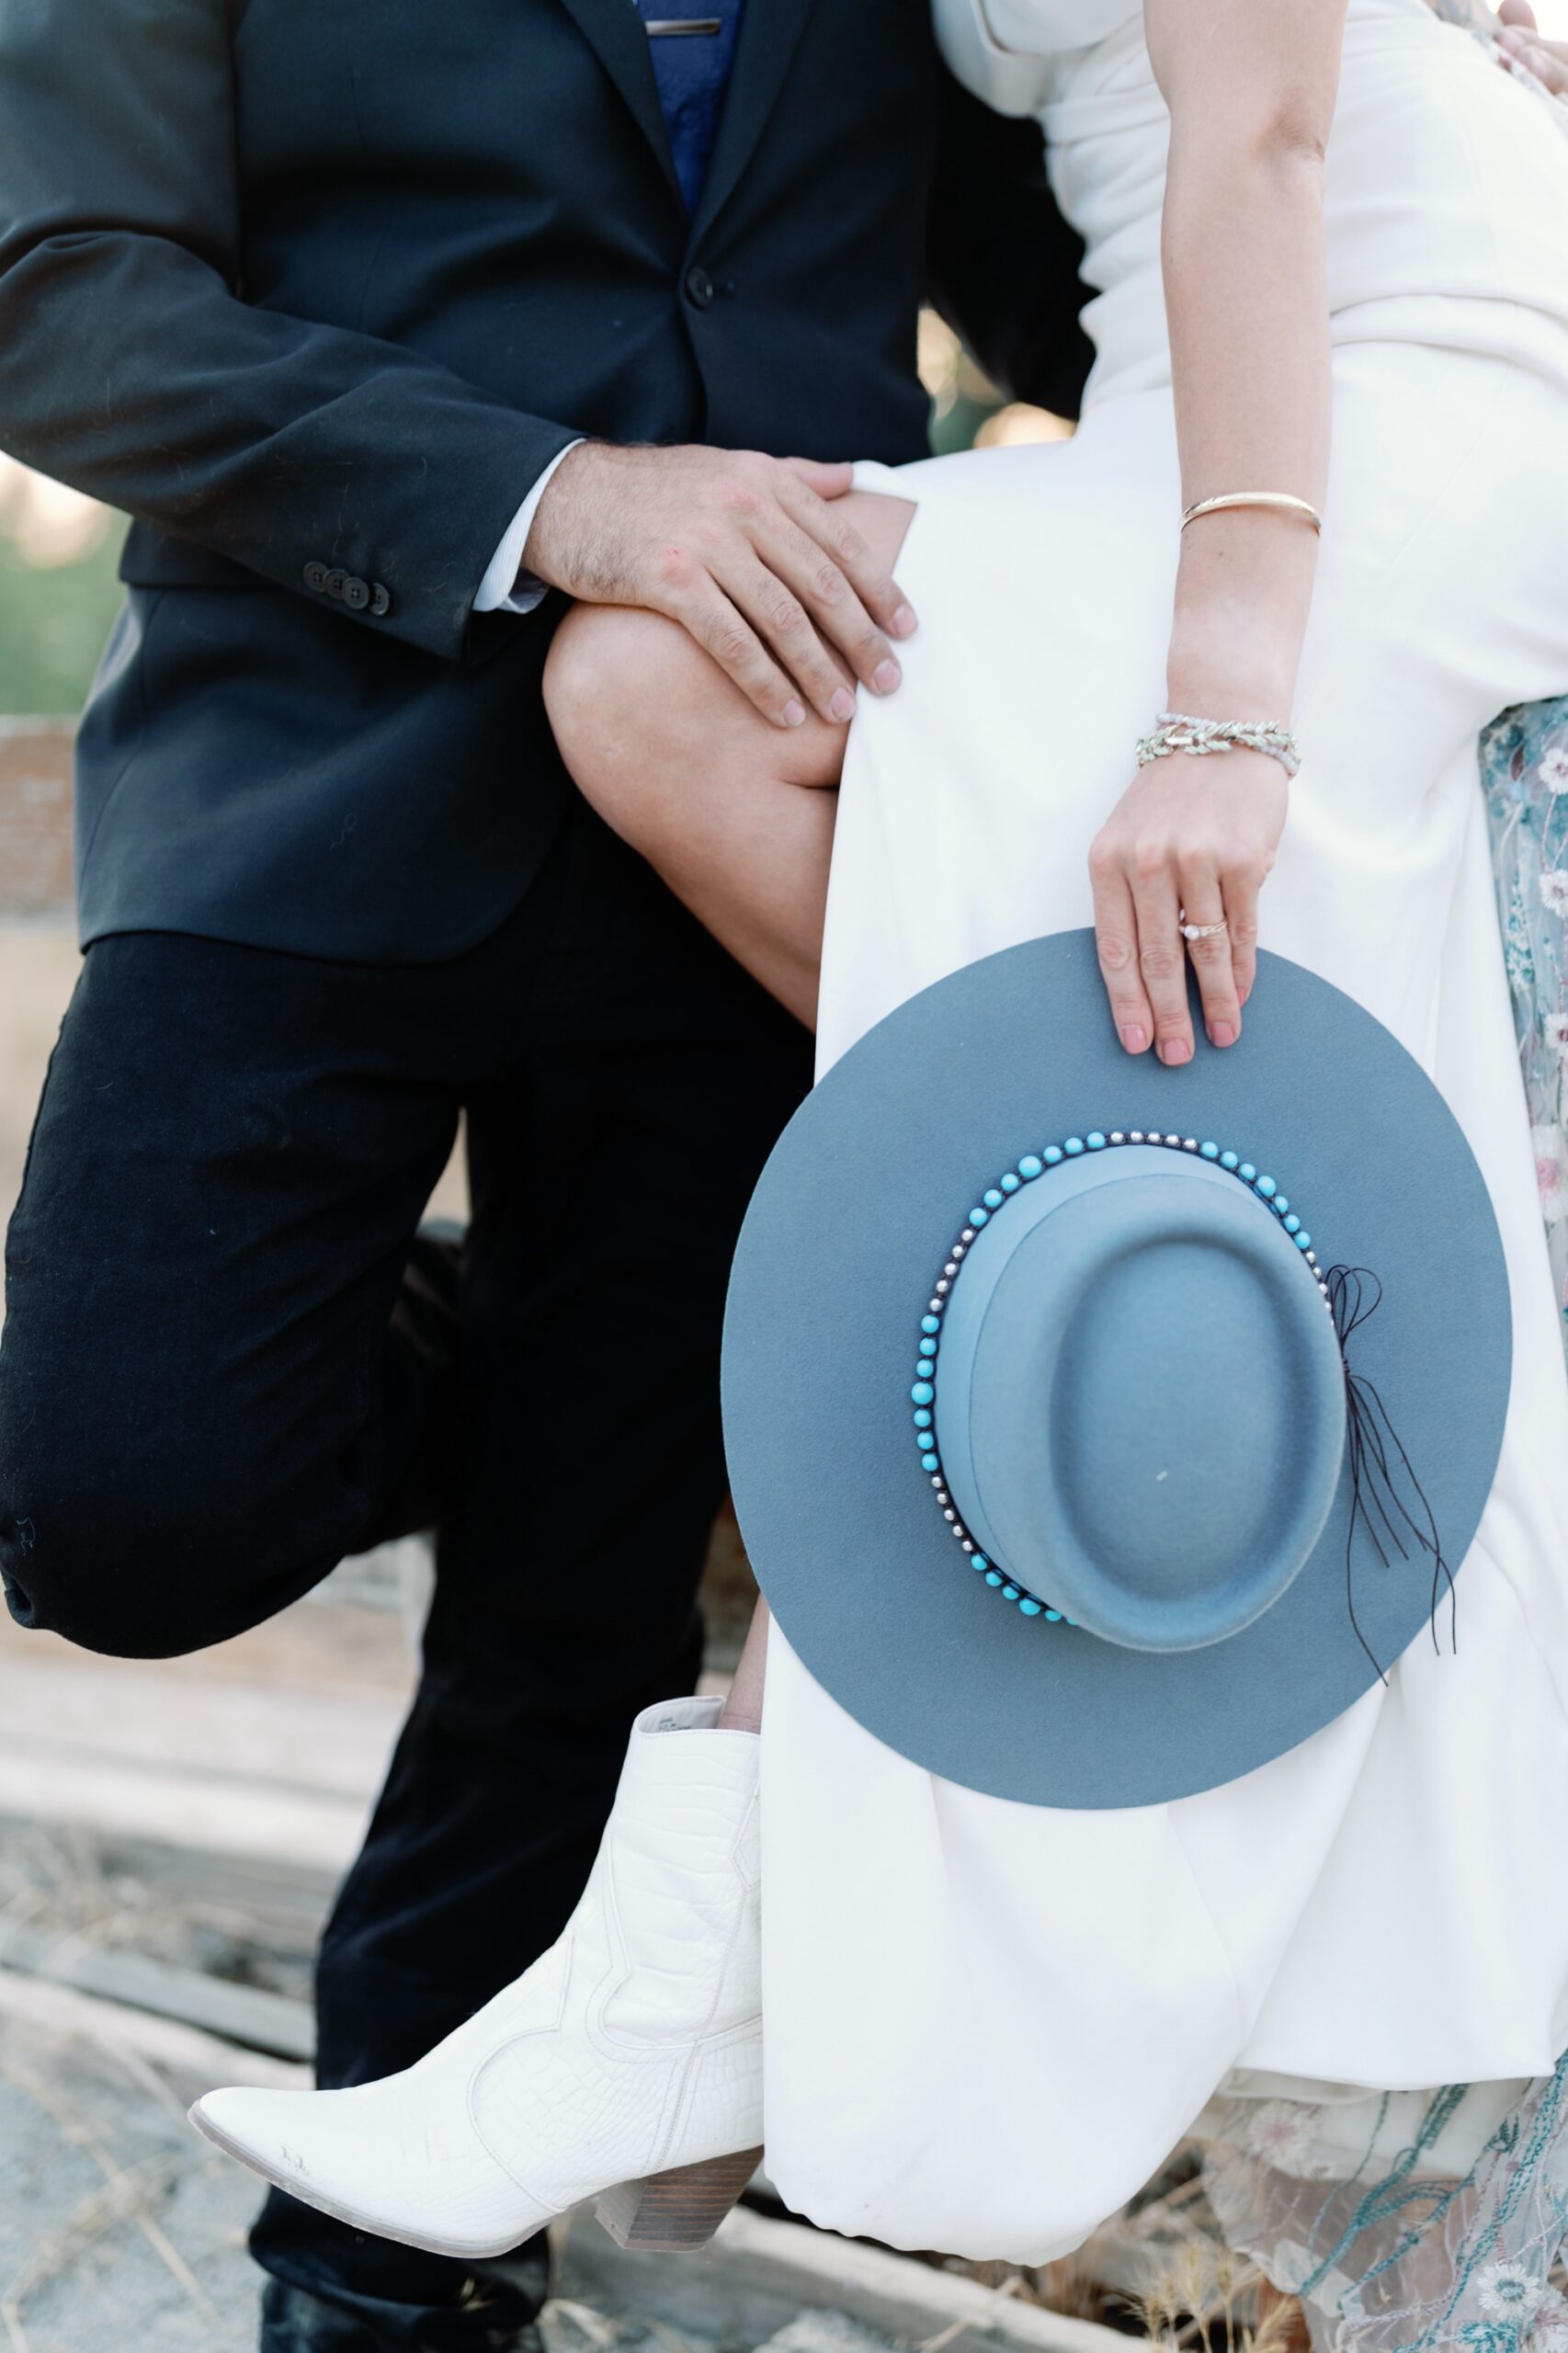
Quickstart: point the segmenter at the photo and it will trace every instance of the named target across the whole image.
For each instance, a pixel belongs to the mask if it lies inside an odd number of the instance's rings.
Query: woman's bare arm
[[[1162,246],[1185,505],[1239,489],[1287,491],[1320,508],[1326,488],[1329,429],[1329,355],[1322,171],[1337,86],[1345,0],[1147,0],[1150,52],[1171,113],[1171,145]],[[1292,691],[1315,569],[1315,536],[1297,520],[1266,510],[1240,510],[1197,523],[1183,535],[1171,657],[1172,695],[1250,692],[1280,717]]]
[[[1150,56],[1172,117],[1163,251],[1184,506],[1233,491],[1284,492],[1321,508],[1326,485],[1330,398],[1322,165],[1336,95],[1346,0],[1145,0]],[[1194,944],[1209,1034],[1221,1046],[1234,1040],[1254,972],[1258,891],[1271,865],[1286,812],[1286,774],[1266,755],[1237,751],[1200,761],[1178,755],[1142,770],[1096,843],[1093,862],[1101,961],[1122,1041],[1134,1052],[1153,1042],[1167,1063],[1187,1061],[1192,1048],[1178,909],[1199,924],[1227,917],[1230,936]],[[1267,509],[1244,509],[1201,519],[1183,533],[1168,669],[1168,707],[1204,718],[1287,720],[1312,592],[1317,542],[1309,524]]]

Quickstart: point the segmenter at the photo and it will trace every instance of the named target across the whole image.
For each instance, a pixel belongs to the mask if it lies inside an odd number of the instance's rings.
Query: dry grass
[[[1306,2327],[1295,2300],[1278,2295],[1253,2263],[1226,2247],[1205,2196],[1197,2145],[1186,2143],[1125,2212],[1112,2219],[1072,2255],[1035,2268],[954,2261],[950,2267],[993,2289],[1062,2313],[1104,2325],[1169,2353],[1306,2353]]]
[[[0,1932],[9,1926],[53,1939],[138,1955],[307,2002],[311,1996],[311,1971],[319,1923],[316,1916],[189,1883],[176,1888],[165,1877],[144,1876],[120,1861],[97,1836],[83,1827],[0,1824]]]

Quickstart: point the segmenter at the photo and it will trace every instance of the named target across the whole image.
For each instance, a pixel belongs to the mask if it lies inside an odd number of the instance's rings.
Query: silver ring
[[[1217,937],[1225,933],[1229,928],[1227,920],[1222,918],[1217,922],[1206,925],[1196,925],[1186,920],[1185,910],[1182,910],[1179,929],[1185,940],[1192,942]]]

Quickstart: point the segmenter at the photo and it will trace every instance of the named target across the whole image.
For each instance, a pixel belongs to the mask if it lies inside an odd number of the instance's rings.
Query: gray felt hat
[[[737,1249],[724,1336],[724,1423],[735,1502],[753,1564],[785,1635],[821,1684],[871,1733],[931,1772],[994,1795],[1080,1809],[1151,1803],[1219,1785],[1280,1755],[1341,1713],[1420,1635],[1447,1644],[1463,1616],[1455,1583],[1494,1480],[1509,1392],[1512,1334],[1503,1251],[1484,1182],[1458,1124],[1421,1067],[1366,1010],[1293,963],[1265,954],[1240,1043],[1178,1069],[1125,1056],[1110,1029],[1090,933],[1030,941],[960,971],[903,1005],[837,1063],[787,1129],[760,1182]]]

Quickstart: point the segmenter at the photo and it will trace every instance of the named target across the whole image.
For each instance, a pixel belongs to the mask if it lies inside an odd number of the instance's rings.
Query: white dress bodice
[[[1099,45],[1142,14],[1141,0],[984,0],[982,17],[997,47],[1015,53],[1047,58]]]
[[[1558,317],[1568,315],[1568,284],[1560,207],[1541,194],[1561,188],[1562,129],[1545,104],[1527,103],[1471,30],[1441,21],[1426,0],[1348,0],[1340,88],[1327,157],[1324,187],[1330,307],[1352,340],[1380,329],[1364,306],[1404,300],[1512,302]],[[934,0],[938,40],[956,75],[999,112],[1034,116],[1045,130],[1052,183],[1062,210],[1085,240],[1085,280],[1098,292],[1085,319],[1100,359],[1090,394],[1147,388],[1168,379],[1158,250],[1170,121],[1147,54],[1140,0]]]

